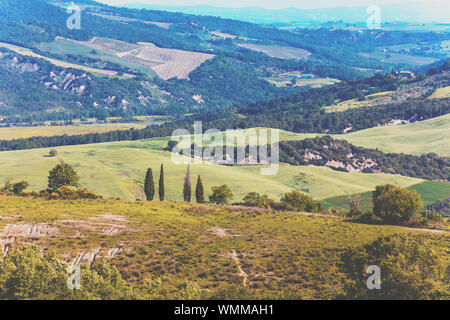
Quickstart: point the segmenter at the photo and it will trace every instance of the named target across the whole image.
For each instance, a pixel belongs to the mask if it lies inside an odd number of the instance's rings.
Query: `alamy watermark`
[[[67,6],[67,13],[70,14],[70,15],[67,20],[66,24],[68,29],[72,30],[77,29],[75,30],[80,30],[81,28],[81,13],[82,9],[77,5],[72,3],[68,8]]]
[[[261,175],[274,175],[278,173],[279,169],[279,130],[275,129],[252,129],[226,130],[225,133],[216,129],[209,129],[203,133],[202,122],[199,121],[194,123],[194,131],[193,136],[187,129],[178,129],[173,132],[172,136],[172,140],[178,143],[172,150],[172,160],[174,164],[200,164],[204,162],[214,163],[224,165],[261,165]]]
[[[367,267],[366,273],[371,274],[368,278],[366,283],[369,290],[375,290],[373,289],[380,290],[381,288],[381,270],[379,266],[375,265],[372,265]]]
[[[68,289],[73,290],[77,290],[81,289],[81,270],[79,266],[75,266],[71,265],[66,270],[69,275],[69,276],[67,280],[67,285]]]
[[[372,5],[368,7],[366,12],[369,16],[367,20],[367,28],[370,29],[380,29],[381,27],[381,8],[376,5]]]

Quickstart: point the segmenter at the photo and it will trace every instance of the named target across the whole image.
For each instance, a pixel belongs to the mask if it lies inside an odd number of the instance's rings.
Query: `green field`
[[[450,197],[450,183],[441,182],[435,181],[426,181],[419,184],[411,186],[407,189],[416,190],[420,194],[423,201],[425,205],[430,204],[438,200],[446,199]],[[348,203],[348,196],[339,196],[326,199],[321,201],[322,205],[327,209],[331,207],[348,210],[350,209]],[[366,192],[361,194],[360,203],[362,210],[370,210],[373,208],[372,199],[372,192]]]
[[[407,64],[411,65],[420,66],[434,63],[439,59],[429,57],[417,56],[404,54],[392,53],[387,54],[380,51],[376,51],[368,53],[360,53],[361,56],[368,58],[372,58],[379,59],[384,62],[390,63],[401,64]]]
[[[279,77],[271,77],[263,78],[267,81],[279,87],[286,87],[289,85],[296,87],[301,87],[308,86],[314,88],[319,88],[325,86],[334,84],[340,82],[340,80],[332,78],[323,78],[319,77],[309,78],[303,78],[295,79],[295,85],[292,84],[292,77],[291,79],[281,76]]]
[[[61,160],[73,164],[81,177],[80,183],[92,191],[108,197],[119,197],[123,199],[131,199],[142,198],[142,185],[146,169],[152,166],[156,182],[159,176],[159,167],[162,162],[165,166],[166,194],[168,200],[182,200],[183,179],[186,165],[176,165],[172,163],[171,154],[161,149],[167,145],[168,137],[129,142],[118,142],[88,145],[57,147],[58,156],[53,158],[47,156],[51,148],[16,151],[0,152],[0,184],[10,180],[26,180],[30,182],[30,190],[41,190],[46,188],[48,171]],[[263,176],[260,171],[261,167],[233,167],[210,164],[192,165],[193,183],[197,174],[201,174],[208,194],[210,187],[227,183],[235,194],[234,201],[240,201],[248,192],[256,191],[276,199],[282,194],[295,188],[311,194],[315,199],[323,199],[341,195],[370,191],[377,185],[390,183],[402,186],[410,186],[419,183],[423,180],[394,175],[376,174],[351,174],[318,167],[301,167],[281,165],[278,174],[271,176]]]
[[[73,164],[81,175],[81,184],[89,189],[106,197],[117,197],[130,200],[143,198],[142,185],[145,170],[149,167],[153,167],[156,182],[159,175],[158,169],[161,163],[165,164],[167,196],[171,200],[182,200],[182,183],[186,166],[172,164],[171,154],[163,150],[170,138],[156,138],[131,142],[127,141],[88,145],[57,147],[58,157],[52,158],[47,156],[50,148],[18,151],[0,152],[0,184],[10,180],[16,181],[24,179],[30,182],[30,190],[43,190],[47,183],[47,173],[60,159]],[[201,174],[208,193],[211,187],[228,183],[235,195],[234,201],[239,201],[249,192],[253,191],[268,195],[274,199],[279,199],[280,195],[293,189],[297,189],[310,194],[316,199],[327,199],[357,193],[371,192],[377,185],[390,183],[406,187],[420,184],[423,180],[393,175],[373,174],[354,174],[335,171],[324,168],[281,165],[278,174],[271,176],[262,176],[258,166],[236,167],[221,166],[212,164],[192,165],[193,183],[197,174]],[[435,152],[442,156],[449,156],[450,134],[449,126],[450,114],[441,117],[403,126],[378,127],[344,135],[333,135],[334,138],[344,139],[356,145],[371,148],[377,148],[385,152],[402,152],[420,155],[424,153]],[[317,136],[317,134],[298,134],[280,131],[280,140],[298,140]],[[30,135],[26,130],[47,130],[46,126],[39,128],[13,128],[1,130],[17,129],[17,134]],[[66,127],[55,127],[54,130],[65,130]],[[438,188],[432,192],[439,195]],[[8,132],[9,137],[14,133]],[[444,198],[440,196],[434,200]],[[426,201],[426,195],[422,192]]]
[[[333,138],[345,140],[355,145],[373,149],[376,148],[383,152],[390,153],[405,153],[415,155],[420,155],[428,153],[435,153],[441,156],[450,156],[450,120],[450,113],[443,116],[423,121],[405,125],[377,127],[350,133],[349,134],[331,135]],[[301,140],[318,136],[318,134],[298,134],[284,131],[280,131],[280,140]]]
[[[327,112],[331,113],[332,112],[343,112],[352,109],[375,106],[381,104],[389,103],[392,98],[393,91],[387,91],[385,92],[381,92],[374,94],[366,96],[366,99],[362,101],[358,99],[353,99],[341,102],[335,105],[322,108]]]
[[[436,89],[436,91],[428,98],[431,99],[439,99],[446,98],[450,97],[450,86],[447,86],[447,87]]]
[[[106,52],[99,50],[94,50],[91,48],[80,43],[75,42],[67,39],[57,38],[52,42],[39,44],[38,47],[40,50],[64,56],[69,54],[76,55],[80,55],[89,58],[94,59],[98,59],[118,64],[124,67],[139,71],[149,76],[156,76],[156,74],[148,68],[138,64],[121,58],[111,53]]]
[[[162,284],[162,298],[173,299],[187,279],[196,283],[203,289],[215,290],[232,285],[246,285],[249,289],[262,293],[267,297],[275,298],[280,294],[295,293],[296,297],[304,299],[331,299],[336,294],[329,282],[331,278],[337,291],[341,292],[346,276],[338,270],[340,255],[345,249],[362,245],[383,236],[399,233],[417,234],[427,232],[427,237],[434,249],[448,261],[448,232],[412,231],[401,227],[368,225],[346,222],[340,218],[315,216],[293,213],[273,213],[260,210],[166,202],[131,202],[107,200],[93,201],[46,201],[41,199],[8,197],[0,196],[0,244],[15,247],[33,244],[47,252],[55,252],[69,263],[76,260],[89,263],[94,259],[107,259],[117,267],[126,281],[138,287],[143,285],[147,279],[161,278]],[[27,233],[31,227],[38,236]]]

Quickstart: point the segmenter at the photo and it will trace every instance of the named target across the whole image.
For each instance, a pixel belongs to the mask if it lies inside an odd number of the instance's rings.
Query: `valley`
[[[450,28],[441,16],[444,10],[431,4],[391,4],[367,7],[338,0],[324,8],[309,4],[314,9],[222,8],[205,5],[175,7],[87,0],[1,0],[0,5],[0,300],[168,300],[166,311],[179,301],[238,300],[295,301],[296,311],[302,310],[301,300],[449,300],[450,245]],[[229,134],[240,136],[235,140],[222,139]],[[279,135],[278,141],[272,139],[275,129]]]

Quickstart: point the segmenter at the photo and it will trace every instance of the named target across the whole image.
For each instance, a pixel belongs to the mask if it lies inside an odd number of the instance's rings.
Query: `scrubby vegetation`
[[[450,265],[446,263],[444,258],[432,249],[426,236],[422,236],[415,238],[403,235],[394,235],[386,237],[382,237],[361,247],[350,249],[342,255],[342,270],[350,276],[345,285],[344,294],[347,299],[380,300],[447,300],[450,296]],[[381,272],[381,289],[370,290],[360,284],[367,282],[368,275],[366,271],[369,266],[377,266]]]
[[[264,210],[162,202],[126,202],[114,200],[55,201],[0,196],[0,208],[2,215],[0,226],[33,224],[43,232],[40,237],[22,236],[44,250],[44,256],[36,249],[22,249],[22,242],[6,243],[7,253],[0,261],[0,294],[3,299],[222,299],[294,299],[379,298],[418,299],[445,298],[448,293],[448,282],[441,271],[448,267],[449,260],[446,250],[449,239],[447,234],[431,233],[419,238],[418,233],[396,227],[372,226],[347,222],[343,219]],[[67,272],[68,263],[90,251],[97,252],[93,261],[81,260],[81,290],[67,290],[67,281],[72,272]],[[381,268],[382,291],[366,293],[367,265],[378,264]],[[123,229],[121,233],[103,234],[102,229],[113,227]],[[47,236],[44,230],[58,231],[58,237]],[[236,264],[236,258],[247,277],[245,281]],[[109,256],[112,248],[122,248],[117,255]],[[115,212],[104,219],[101,212]],[[5,232],[20,232],[8,226]]]

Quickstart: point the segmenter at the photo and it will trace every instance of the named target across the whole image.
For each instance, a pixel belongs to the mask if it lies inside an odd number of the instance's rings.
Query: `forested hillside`
[[[296,77],[332,78],[342,80],[350,80],[399,69],[416,69],[412,64],[385,62],[381,59],[364,56],[382,46],[410,43],[439,43],[450,38],[447,33],[394,31],[358,31],[322,29],[289,31],[233,20],[160,11],[111,7],[92,1],[78,1],[82,9],[82,28],[71,30],[66,27],[68,2],[36,0],[4,0],[0,5],[0,41],[6,45],[15,44],[53,63],[51,59],[112,72],[117,75],[100,77],[94,73],[81,79],[84,73],[69,71],[75,78],[69,88],[59,88],[58,80],[48,78],[51,73],[60,74],[64,68],[53,66],[41,59],[21,56],[21,52],[7,52],[0,65],[3,78],[12,77],[17,80],[14,86],[3,84],[2,90],[11,90],[11,97],[0,100],[0,115],[10,122],[26,122],[38,120],[70,119],[75,117],[120,116],[166,114],[179,114],[224,108],[257,101],[272,101],[258,104],[258,108],[271,108],[276,112],[292,103],[293,99],[309,112],[309,102],[291,98],[308,89],[309,85],[279,87],[266,79],[292,80],[292,74]],[[191,69],[187,78],[177,78],[186,63],[184,59],[154,63],[154,57],[145,56],[145,46],[165,50],[182,50],[183,57],[206,54],[214,57]],[[336,86],[337,96],[328,95],[319,105],[332,104],[339,96],[360,97],[364,87],[353,88],[349,93],[344,82],[341,87]],[[17,59],[20,63],[32,63],[33,69],[25,68],[17,75],[8,75],[11,59]],[[297,50],[308,53],[304,56],[279,58],[269,53]],[[35,99],[24,103],[18,98],[29,87],[34,87]],[[154,71],[161,67],[181,69],[166,78]],[[385,80],[384,88],[390,90],[397,84]],[[83,92],[73,91],[73,85],[87,87]],[[258,112],[253,105],[245,106],[249,113]],[[92,44],[94,39],[100,39],[100,44]],[[267,52],[257,48],[271,48]]]

